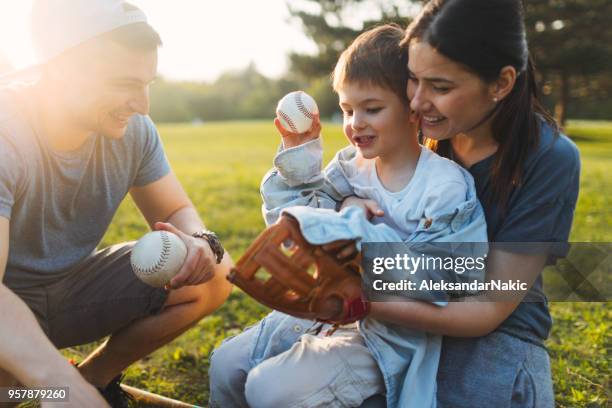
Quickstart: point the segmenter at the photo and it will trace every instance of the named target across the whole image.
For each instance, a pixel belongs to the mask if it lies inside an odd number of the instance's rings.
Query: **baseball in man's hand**
[[[145,283],[155,287],[165,287],[181,268],[185,260],[187,253],[186,247],[182,240],[176,235],[167,231],[153,231],[143,236],[136,244],[132,250],[130,261],[131,261],[132,268],[137,277]]]

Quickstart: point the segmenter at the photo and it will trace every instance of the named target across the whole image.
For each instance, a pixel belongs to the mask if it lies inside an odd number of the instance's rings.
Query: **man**
[[[38,77],[33,83],[0,89],[0,281],[0,387],[20,383],[30,387],[69,386],[70,406],[107,406],[92,385],[98,387],[114,407],[123,402],[112,400],[118,389],[118,374],[130,364],[167,343],[217,308],[227,297],[231,289],[225,278],[232,262],[213,234],[207,231],[166,160],[157,131],[147,115],[149,108],[149,85],[156,76],[157,49],[161,41],[140,10],[121,0],[35,0],[32,13],[33,39],[42,62],[34,72]],[[150,287],[140,282],[131,270],[129,259],[132,244],[119,245],[99,251],[95,250],[121,201],[129,193],[150,226],[177,233],[189,249],[186,261],[166,290]],[[111,334],[109,339],[74,369],[56,349],[92,341]]]

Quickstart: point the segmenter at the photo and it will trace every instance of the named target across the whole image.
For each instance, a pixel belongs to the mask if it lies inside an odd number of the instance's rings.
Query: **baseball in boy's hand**
[[[283,140],[283,144],[284,148],[290,148],[295,147],[308,142],[315,139],[319,137],[321,130],[321,126],[319,116],[317,113],[314,117],[311,128],[303,133],[292,133],[283,128],[278,118],[275,118],[274,123],[278,131],[281,135]]]
[[[315,100],[309,95],[302,91],[294,91],[284,96],[279,102],[276,109],[276,115],[279,122],[284,129],[289,132],[298,134],[303,133],[310,129],[313,123],[313,119],[319,112]]]

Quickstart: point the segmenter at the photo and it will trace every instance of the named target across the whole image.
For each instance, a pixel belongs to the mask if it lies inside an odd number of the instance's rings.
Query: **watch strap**
[[[200,238],[205,239],[208,243],[216,258],[216,263],[218,264],[222,261],[225,251],[218,238],[216,234],[209,230],[204,230],[194,233],[192,236],[196,238]]]

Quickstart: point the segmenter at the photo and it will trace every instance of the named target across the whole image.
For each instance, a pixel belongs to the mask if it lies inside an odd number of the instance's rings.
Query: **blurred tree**
[[[610,90],[610,80],[606,81],[612,70],[612,0],[529,0],[525,2],[525,19],[530,49],[537,63],[538,71],[542,74],[543,94],[554,95],[555,105],[554,111],[559,123],[564,124],[568,114],[568,105],[572,97],[579,98],[604,96],[609,98]]]
[[[525,19],[530,48],[542,76],[541,81],[543,94],[555,111],[560,123],[564,123],[570,107],[582,116],[599,117],[599,113],[612,110],[610,82],[610,73],[612,69],[612,0],[524,0],[526,15]],[[340,52],[362,31],[383,22],[396,22],[405,27],[425,1],[343,0],[303,0],[296,7],[295,2],[287,3],[291,15],[300,21],[305,33],[317,44],[318,54],[312,55],[290,54],[291,71],[313,81],[320,81],[331,72]],[[331,114],[323,109],[323,114]]]
[[[328,74],[314,79],[309,82],[310,85],[304,90],[316,100],[320,112],[322,116],[327,117],[334,116],[332,115],[341,113],[338,102],[338,97],[333,93]]]
[[[409,20],[406,16],[411,2],[402,1],[360,0],[303,0],[297,7],[294,2],[286,2],[292,16],[301,22],[305,34],[311,38],[318,48],[318,55],[290,54],[291,71],[302,75],[307,78],[321,77],[330,73],[334,66],[340,54],[358,34],[378,24],[395,22],[403,26],[407,25]]]
[[[195,118],[190,107],[190,102],[195,96],[186,83],[174,82],[169,82],[163,79],[158,79],[151,87],[151,101],[150,116],[158,121],[165,122],[178,122],[189,121]]]
[[[302,84],[290,79],[270,79],[260,74],[253,63],[243,70],[223,73],[214,83],[182,82],[169,82],[162,79],[155,82],[151,88],[151,115],[156,121],[167,122],[181,122],[195,120],[227,120],[238,119],[273,118],[277,101],[285,94],[293,90],[300,89]]]
[[[338,113],[337,100],[331,89],[329,75],[340,53],[360,32],[383,22],[395,22],[404,27],[426,1],[408,0],[300,0],[287,4],[293,19],[300,22],[304,31],[317,45],[317,55],[290,54],[291,67],[282,79],[271,79],[261,75],[253,64],[240,71],[227,72],[212,83],[181,82],[177,83],[160,80],[152,88],[151,116],[160,121],[221,120],[244,118],[271,118],[277,101],[287,92],[303,88],[317,99],[322,116],[327,117]],[[612,111],[612,13],[612,0],[525,0],[526,22],[530,47],[542,76],[540,80],[545,101],[549,107],[554,107],[561,124],[568,115],[587,118],[609,118]]]
[[[410,20],[405,16],[415,12],[414,5],[415,1],[375,0],[306,0],[296,4],[296,2],[287,2],[287,6],[293,18],[301,22],[304,31],[316,44],[318,53],[316,55],[290,54],[290,72],[311,84],[307,91],[313,95],[317,101],[322,116],[330,116],[338,112],[337,99],[331,90],[330,75],[341,52],[362,32],[374,26],[384,23],[396,23],[402,26],[406,26]]]

